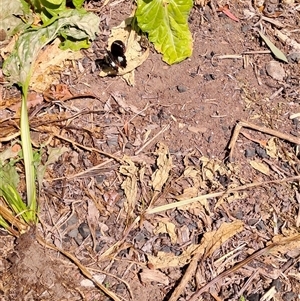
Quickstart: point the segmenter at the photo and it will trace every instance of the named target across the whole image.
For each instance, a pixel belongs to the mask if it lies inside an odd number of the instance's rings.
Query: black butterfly
[[[127,64],[126,55],[125,57],[126,48],[124,44],[121,40],[116,40],[111,44],[111,48],[109,52],[109,50],[106,50],[107,54],[105,58],[106,63],[112,68],[117,71],[119,67],[124,68],[126,68]]]

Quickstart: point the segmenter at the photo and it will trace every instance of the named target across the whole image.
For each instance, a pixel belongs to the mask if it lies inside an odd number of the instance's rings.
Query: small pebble
[[[170,246],[164,246],[159,250],[166,253],[171,253],[171,249]]]
[[[205,58],[211,60],[209,59],[213,59],[212,58],[215,54],[212,50],[211,52],[206,54],[205,57]]]
[[[275,286],[277,292],[278,290],[278,292],[282,291],[283,285],[283,283],[278,279],[274,279],[271,284],[271,286]]]
[[[254,148],[249,148],[245,150],[245,157],[247,158],[251,158],[255,156],[256,152]]]
[[[255,149],[257,155],[262,158],[268,158],[268,156],[266,152],[266,150],[259,146],[258,145]]]
[[[84,222],[80,224],[78,228],[78,230],[80,234],[83,238],[84,240],[89,234],[90,236],[90,231],[89,227],[87,223]]]
[[[181,214],[177,214],[175,217],[175,219],[180,225],[187,224],[189,221],[186,217]]]
[[[177,88],[178,92],[182,93],[187,91],[187,88],[186,87],[182,85],[178,85]]]
[[[258,219],[252,218],[250,219],[249,219],[248,223],[250,226],[254,226],[258,221]]]
[[[261,230],[266,231],[266,227],[263,221],[261,220],[257,223],[256,227],[258,231],[263,231]]]
[[[297,63],[300,61],[300,53],[298,52],[294,53],[292,53],[287,56],[287,57],[290,62]]]
[[[120,296],[121,295],[126,291],[126,287],[124,283],[121,283],[117,285],[116,288],[116,294],[117,292]]]
[[[283,294],[282,299],[285,301],[296,301],[297,299],[297,294],[293,292],[287,292]]]
[[[67,224],[68,226],[72,225],[77,224],[79,220],[78,219],[77,215],[75,214],[74,214],[68,219]]]
[[[284,69],[278,61],[270,61],[270,62],[266,64],[266,71],[269,76],[278,81],[283,81],[286,75]]]
[[[68,236],[72,238],[73,238],[77,237],[78,233],[78,229],[76,228],[68,232]]]
[[[247,297],[247,301],[259,301],[260,299],[260,295],[256,293],[254,294],[252,294]]]
[[[235,213],[234,211],[232,215],[237,219],[241,219],[240,220],[242,219],[244,215],[241,209],[236,210]]]
[[[204,74],[204,79],[207,81],[211,81],[216,79],[216,76],[212,74]]]

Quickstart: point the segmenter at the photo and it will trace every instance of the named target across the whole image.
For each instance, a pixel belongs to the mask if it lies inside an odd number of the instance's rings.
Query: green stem
[[[21,137],[23,153],[25,170],[26,187],[27,197],[27,205],[32,222],[36,222],[37,218],[37,207],[36,192],[35,175],[35,171],[33,163],[33,152],[31,143],[29,121],[27,107],[28,84],[26,82],[22,87],[22,94],[21,117]]]

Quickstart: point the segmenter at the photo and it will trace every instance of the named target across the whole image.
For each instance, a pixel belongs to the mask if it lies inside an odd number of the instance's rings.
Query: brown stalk
[[[238,136],[240,132],[243,127],[252,129],[267,134],[271,135],[298,145],[300,145],[300,138],[277,131],[266,127],[256,125],[252,123],[244,121],[239,121],[236,125],[228,147],[229,151],[230,149],[229,157],[229,161],[232,162],[233,156],[233,152]]]

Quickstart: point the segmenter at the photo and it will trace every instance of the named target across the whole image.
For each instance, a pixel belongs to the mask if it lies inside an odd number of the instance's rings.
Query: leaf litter
[[[73,105],[61,120],[50,115],[34,120],[34,129],[39,131],[40,137],[55,134],[50,140],[43,138],[52,146],[59,144],[64,146],[47,167],[45,188],[47,192],[45,196],[55,207],[49,207],[50,220],[46,219],[42,222],[53,223],[54,229],[70,206],[77,212],[81,222],[85,219],[89,225],[89,234],[85,241],[79,241],[77,248],[65,237],[55,238],[62,241],[63,250],[39,240],[41,244],[59,251],[73,261],[87,278],[94,280],[94,273],[101,274],[101,269],[108,269],[116,262],[127,261],[131,264],[142,268],[138,274],[144,283],[157,280],[165,286],[171,285],[174,289],[181,288],[177,283],[183,272],[179,267],[190,268],[194,272],[182,277],[182,288],[191,285],[191,290],[195,290],[196,286],[191,279],[196,275],[197,264],[212,267],[211,276],[199,266],[198,272],[207,283],[206,290],[211,289],[212,284],[223,285],[222,279],[238,271],[234,263],[239,262],[247,264],[256,257],[252,243],[242,256],[236,255],[230,259],[225,259],[218,276],[213,279],[214,260],[223,258],[236,248],[235,242],[246,240],[243,234],[256,235],[258,250],[263,249],[261,240],[265,242],[271,241],[273,236],[274,242],[283,241],[284,237],[290,237],[291,242],[274,246],[274,250],[279,249],[277,254],[297,253],[299,239],[296,234],[298,229],[293,227],[293,222],[289,221],[290,229],[281,236],[275,237],[272,232],[261,234],[255,227],[250,232],[245,222],[227,214],[225,205],[231,203],[241,208],[248,200],[244,192],[253,193],[255,186],[259,188],[296,181],[298,177],[289,177],[280,180],[263,176],[258,182],[248,183],[242,175],[240,163],[228,163],[196,154],[190,154],[185,157],[183,166],[171,153],[165,141],[156,144],[156,150],[141,156],[136,156],[148,140],[150,152],[154,149],[154,138],[159,138],[154,131],[148,132],[144,141],[135,152],[128,151],[129,155],[123,158],[116,143],[116,153],[101,151],[96,182],[87,177],[81,182],[77,177],[82,169],[88,172],[95,168],[88,153],[97,151],[96,147],[90,146],[100,141],[91,140],[84,130],[72,130],[72,121],[77,119],[72,110],[79,112],[80,116],[101,115],[104,111],[100,105],[97,113],[91,112],[84,114]],[[282,154],[277,139],[267,139],[266,151],[272,159],[284,159],[290,163],[295,154]],[[126,111],[123,115],[111,108],[104,113],[115,121],[123,121],[132,114],[133,110]],[[57,187],[65,185],[66,181],[70,181],[67,188],[63,193],[64,205],[58,203]],[[98,287],[115,300],[119,300],[118,296],[99,283]],[[53,234],[60,236],[62,230],[58,227],[56,232],[52,230],[43,232],[50,240]],[[180,277],[175,281],[170,277],[172,268],[180,270]],[[95,224],[100,222],[108,225],[105,231],[98,233]],[[127,267],[117,271],[126,279]],[[69,159],[75,152],[82,160]],[[182,229],[181,235],[186,236],[181,242],[178,229]],[[258,259],[266,263],[269,259],[265,256]],[[114,290],[116,281],[109,278]],[[75,195],[81,195],[82,199],[73,200]],[[85,119],[85,126],[90,125],[90,119]],[[291,138],[287,135],[282,136],[278,135],[280,139]],[[177,290],[175,294],[180,295],[184,290]],[[107,250],[111,250],[108,256],[103,256]],[[119,107],[128,107],[122,103],[118,103]],[[111,192],[117,193],[119,197],[113,196]],[[288,198],[298,197],[285,194]],[[99,255],[99,261],[92,260]],[[118,131],[114,134],[121,139]],[[118,165],[112,166],[113,159]],[[66,167],[65,161],[72,162]],[[94,200],[86,199],[87,194]],[[279,263],[272,257],[271,262]],[[46,156],[51,156],[51,148]],[[179,216],[185,221],[180,223]],[[100,217],[98,208],[102,208]],[[73,250],[80,261],[73,255]],[[70,147],[75,150],[72,155]],[[258,214],[260,209],[255,207]],[[266,131],[270,135],[275,133]],[[198,293],[205,290],[201,288]]]

